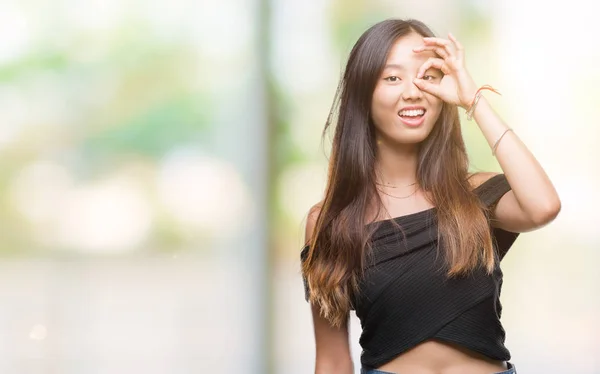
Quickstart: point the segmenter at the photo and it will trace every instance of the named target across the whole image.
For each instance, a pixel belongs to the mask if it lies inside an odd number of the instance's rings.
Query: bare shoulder
[[[309,242],[317,222],[318,217],[320,213],[323,202],[321,201],[311,207],[309,211],[306,223],[305,237],[305,241],[306,245]]]
[[[499,174],[500,173],[494,172],[479,172],[475,173],[471,173],[467,179],[468,180],[470,184],[472,189],[475,189],[481,185],[491,178]]]

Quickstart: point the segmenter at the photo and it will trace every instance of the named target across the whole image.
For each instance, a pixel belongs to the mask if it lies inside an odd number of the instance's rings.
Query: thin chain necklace
[[[412,196],[416,193],[419,188],[417,187],[411,194],[404,196],[398,196],[392,195],[380,189],[378,189],[380,192],[388,196],[398,199],[404,199],[408,198]]]
[[[416,182],[415,182],[411,184],[403,186],[399,186],[388,184],[384,184],[377,182],[376,183],[376,184],[382,186],[392,188],[407,187],[412,186],[416,184],[418,183]]]

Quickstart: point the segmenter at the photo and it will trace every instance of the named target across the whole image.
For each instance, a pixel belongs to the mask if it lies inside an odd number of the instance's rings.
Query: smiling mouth
[[[402,110],[398,112],[398,115],[403,118],[408,119],[417,119],[422,118],[426,111],[425,109],[410,109],[408,110]]]
[[[423,108],[416,108],[414,109],[404,109],[398,112],[398,115],[401,121],[405,126],[413,128],[417,128],[424,124],[424,115],[426,114],[426,110]]]

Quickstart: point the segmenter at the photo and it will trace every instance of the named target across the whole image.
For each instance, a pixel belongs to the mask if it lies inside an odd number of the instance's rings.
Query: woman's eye
[[[429,75],[425,75],[421,78],[424,80],[428,81],[432,80],[436,78],[437,77]]]
[[[396,82],[400,81],[400,78],[396,76],[392,76],[384,78],[386,80],[390,82]]]

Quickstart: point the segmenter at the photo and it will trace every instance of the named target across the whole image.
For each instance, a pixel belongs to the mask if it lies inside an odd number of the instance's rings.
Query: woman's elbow
[[[557,217],[561,210],[562,205],[560,200],[557,195],[555,198],[549,201],[537,210],[536,214],[532,217],[532,221],[534,222],[536,226],[542,226],[547,224],[553,221]]]

